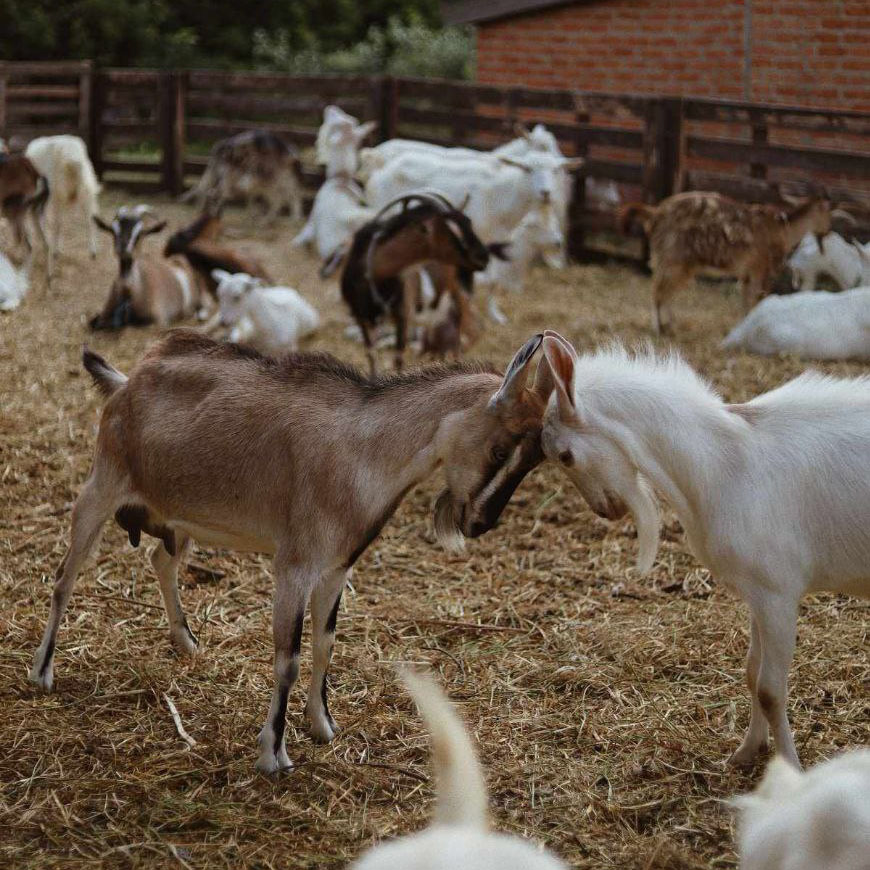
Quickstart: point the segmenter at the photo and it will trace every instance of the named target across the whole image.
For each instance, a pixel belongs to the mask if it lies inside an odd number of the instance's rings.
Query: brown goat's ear
[[[554,333],[544,335],[543,344],[544,356],[551,368],[554,380],[559,414],[562,419],[570,419],[575,415],[576,409],[574,398],[574,366],[576,358],[576,353],[567,341]]]
[[[161,231],[167,226],[167,221],[163,220],[158,222],[150,227],[143,228],[140,234],[140,237],[143,237],[147,235],[156,233]]]
[[[114,235],[114,231],[111,225],[107,223],[98,215],[93,215],[93,221],[96,226],[101,230],[110,234],[110,235]]]
[[[529,368],[532,359],[540,346],[544,336],[540,332],[527,341],[516,353],[507,368],[501,385],[490,401],[490,405],[494,407],[505,406],[514,402],[519,398],[528,380]]]

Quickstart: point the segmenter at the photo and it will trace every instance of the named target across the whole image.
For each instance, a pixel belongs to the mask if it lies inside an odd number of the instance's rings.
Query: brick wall
[[[711,97],[797,104],[844,109],[870,110],[870,2],[864,0],[593,0],[479,25],[478,30],[478,78],[479,82],[625,93]],[[748,93],[744,92],[744,40],[745,2],[751,4],[752,44]]]

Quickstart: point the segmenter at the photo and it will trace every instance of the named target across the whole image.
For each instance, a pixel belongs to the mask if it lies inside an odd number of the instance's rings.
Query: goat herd
[[[539,256],[555,267],[562,262],[571,172],[582,162],[563,158],[552,135],[540,125],[490,154],[399,139],[361,150],[371,126],[329,106],[317,139],[317,157],[327,175],[295,244],[314,248],[326,277],[341,268],[341,292],[366,348],[371,372],[366,375],[326,353],[298,353],[298,341],[318,328],[318,312],[294,288],[278,286],[257,257],[220,239],[222,206],[238,196],[265,198],[270,220],[286,204],[301,221],[302,197],[297,153],[269,133],[243,133],[215,147],[206,173],[186,198],[203,202],[202,215],[169,237],[162,255],[141,253],[140,241],[165,227],[145,206],[121,207],[110,223],[97,215],[98,184],[81,141],[70,136],[35,140],[24,155],[0,157],[0,197],[25,258],[19,267],[0,254],[0,308],[14,309],[26,289],[29,266],[28,213],[47,241],[49,279],[63,215],[77,202],[94,226],[112,235],[120,271],[91,327],[113,329],[147,321],[166,326],[199,313],[206,324],[165,333],[127,375],[87,349],[83,362],[105,399],[93,465],[73,508],[69,547],[57,571],[49,618],[30,672],[31,681],[51,691],[57,633],[79,572],[112,517],[137,546],[143,533],[158,540],[152,555],[175,649],[190,656],[198,650],[179,597],[177,575],[193,543],[273,555],[274,688],[259,736],[257,768],[270,775],[292,766],[284,737],[288,695],[298,675],[304,613],[311,609],[313,667],[305,712],[314,738],[330,742],[338,730],[328,708],[327,678],[342,593],[356,563],[413,487],[443,469],[444,487],[433,505],[435,534],[450,549],[491,530],[526,475],[545,460],[559,465],[595,513],[611,521],[630,513],[637,526],[639,572],[651,570],[661,537],[657,493],[676,511],[694,556],[750,606],[751,626],[746,671],[752,718],[732,764],[755,763],[772,730],[777,754],[758,793],[739,800],[742,865],[747,868],[870,868],[870,753],[859,750],[802,774],[787,714],[787,680],[795,645],[799,601],[808,592],[870,593],[870,481],[870,378],[832,379],[809,373],[743,404],[728,404],[678,356],[610,347],[582,355],[560,334],[544,328],[517,350],[503,374],[468,362],[377,377],[378,328],[387,317],[394,323],[397,369],[417,329],[424,352],[458,356],[481,328],[471,290],[485,289],[491,319],[502,322],[498,293],[521,288],[527,268]],[[725,338],[724,347],[828,359],[870,357],[870,285],[870,252],[830,231],[837,210],[825,195],[779,207],[740,204],[713,193],[681,193],[654,207],[628,204],[620,213],[625,230],[639,216],[650,239],[654,329],[674,328],[670,301],[697,273],[715,270],[740,278],[747,317]],[[403,677],[432,732],[439,795],[436,824],[424,833],[377,847],[355,865],[359,868],[556,868],[562,863],[523,840],[486,833],[486,790],[471,741],[433,681],[408,671]],[[801,293],[763,298],[788,257]],[[819,272],[830,274],[848,293],[811,292]],[[228,329],[228,343],[209,337]]]

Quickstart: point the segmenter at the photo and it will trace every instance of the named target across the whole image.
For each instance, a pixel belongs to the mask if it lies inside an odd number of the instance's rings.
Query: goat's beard
[[[433,507],[433,521],[435,534],[438,541],[446,551],[455,553],[464,550],[465,544],[465,539],[459,524],[453,499],[449,489],[445,489],[438,496]]]
[[[635,484],[624,494],[626,503],[634,518],[637,530],[638,549],[636,569],[642,576],[651,570],[656,557],[659,543],[661,522],[657,501],[650,485],[639,473],[635,479]]]

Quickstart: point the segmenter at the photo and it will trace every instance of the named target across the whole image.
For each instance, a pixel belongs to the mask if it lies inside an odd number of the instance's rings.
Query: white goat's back
[[[800,773],[779,757],[773,759],[757,792],[735,800],[741,815],[738,836],[742,870],[868,870],[870,866],[870,750],[857,750],[817,765],[805,773]]]
[[[429,677],[405,671],[402,678],[430,732],[437,793],[436,823],[423,832],[375,847],[352,865],[353,870],[467,870],[566,870],[560,861],[520,838],[487,832],[487,793],[477,756],[468,733],[440,688]]]
[[[28,145],[25,153],[40,173],[48,179],[51,195],[57,197],[60,202],[74,202],[86,191],[94,195],[98,194],[101,188],[88,155],[87,148],[83,140],[78,137],[70,135],[58,135],[34,139]]]
[[[861,287],[836,293],[806,291],[786,296],[767,296],[740,323],[736,325],[722,343],[723,348],[740,348],[763,355],[774,355],[780,353],[793,353],[806,358],[822,360],[851,359],[870,359],[870,287]]]

